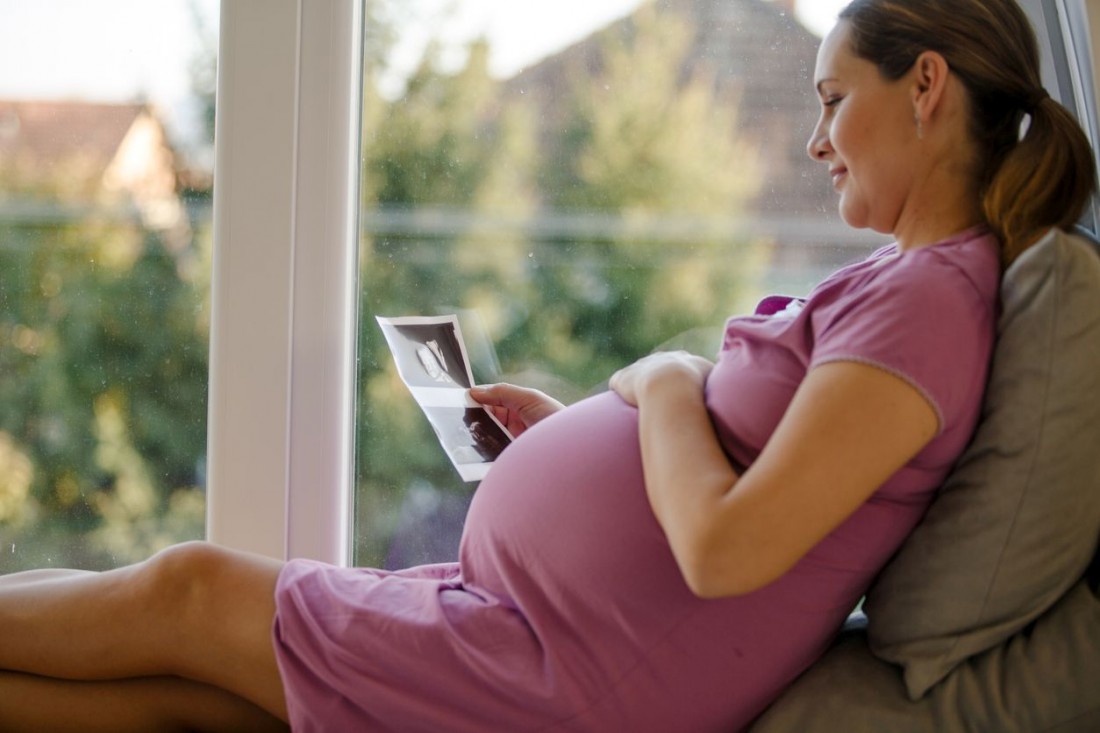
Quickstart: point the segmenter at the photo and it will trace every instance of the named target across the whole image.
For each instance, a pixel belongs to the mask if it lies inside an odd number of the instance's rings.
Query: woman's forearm
[[[667,359],[631,373],[634,402],[639,408],[639,432],[647,495],[688,585],[698,596],[711,597],[749,593],[781,577],[826,536],[854,513],[887,479],[914,457],[935,436],[939,420],[929,400],[905,380],[877,367],[856,362],[831,362],[809,370],[776,429],[744,475],[738,477],[728,462],[705,409],[702,380],[680,361]]]
[[[723,513],[723,501],[739,478],[722,449],[706,409],[702,385],[689,373],[667,372],[658,379],[650,380],[639,386],[638,395],[640,444],[647,495],[652,508],[668,539],[673,553],[689,587],[699,595],[711,595],[713,561],[721,539],[713,536],[722,521],[716,521]]]

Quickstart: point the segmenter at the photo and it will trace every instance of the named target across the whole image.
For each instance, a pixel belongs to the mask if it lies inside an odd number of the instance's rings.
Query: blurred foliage
[[[35,145],[33,129],[24,148],[0,160],[0,574],[26,568],[55,566],[104,569],[140,560],[168,545],[204,535],[208,325],[211,240],[209,175],[191,176],[179,167],[182,159],[145,133],[135,137],[150,146],[143,171],[178,182],[179,199],[141,178],[109,179],[115,153],[105,142],[127,131],[107,127],[70,148]],[[212,135],[213,58],[197,58],[191,66],[195,92],[206,112],[206,135]],[[215,41],[206,37],[199,53],[212,56]]]
[[[4,200],[9,216],[0,222],[0,379],[0,573],[21,567],[54,565],[103,568],[137,560],[179,539],[203,536],[201,461],[205,451],[207,330],[201,286],[180,275],[184,255],[169,253],[158,235],[131,218],[104,216],[105,208],[71,209],[57,202],[51,219],[25,221],[15,214],[29,206],[25,200]]]

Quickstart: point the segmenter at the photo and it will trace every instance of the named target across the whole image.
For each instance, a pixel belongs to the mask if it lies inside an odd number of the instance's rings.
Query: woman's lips
[[[838,168],[830,169],[830,174],[834,188],[839,187],[840,184],[847,175],[847,169],[842,167]]]

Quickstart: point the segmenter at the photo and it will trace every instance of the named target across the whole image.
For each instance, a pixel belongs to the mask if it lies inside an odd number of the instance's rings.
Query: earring
[[[916,135],[918,140],[923,140],[923,128],[922,121],[918,113],[914,118],[916,127]]]

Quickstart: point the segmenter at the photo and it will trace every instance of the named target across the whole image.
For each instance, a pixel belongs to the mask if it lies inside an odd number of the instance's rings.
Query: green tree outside
[[[104,568],[135,561],[183,537],[202,537],[204,519],[201,474],[205,443],[207,330],[199,285],[180,276],[180,260],[170,254],[159,237],[134,221],[109,219],[94,210],[90,216],[30,223],[9,219],[0,224],[0,366],[0,453],[8,453],[0,462],[0,570],[51,565]],[[48,208],[64,217],[68,208],[56,202]]]

